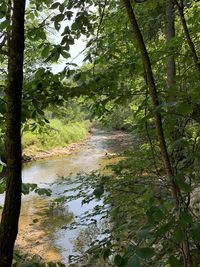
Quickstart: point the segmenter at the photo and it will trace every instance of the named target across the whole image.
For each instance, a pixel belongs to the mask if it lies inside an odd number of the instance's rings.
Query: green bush
[[[53,148],[66,146],[68,144],[74,142],[80,141],[80,140],[85,138],[87,134],[88,130],[88,126],[87,123],[83,122],[73,122],[65,124],[60,120],[56,119],[52,119],[49,124],[46,124],[42,129],[38,129],[33,132],[29,131],[26,131],[23,135],[22,140],[22,144],[23,148],[26,148],[33,145],[39,149],[44,149],[48,150]]]

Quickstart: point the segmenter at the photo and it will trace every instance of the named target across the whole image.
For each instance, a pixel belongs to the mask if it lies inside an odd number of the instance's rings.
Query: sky
[[[71,58],[67,59],[60,60],[60,62],[56,64],[53,64],[52,67],[53,72],[56,73],[63,70],[65,66],[65,64],[71,62],[71,61],[79,66],[81,66],[83,62],[84,57],[84,53],[80,53],[85,49],[86,43],[86,41],[84,41],[85,36],[81,36],[78,40],[75,40],[75,44],[70,46],[70,50],[69,53],[71,54]],[[70,21],[68,20],[61,22],[61,25],[60,32],[61,34],[66,26],[72,27],[71,26],[72,24],[77,12],[77,10],[73,9],[71,10],[75,13]],[[50,37],[54,39],[56,43],[60,43],[62,39],[61,35],[58,32],[57,35]],[[63,2],[60,0],[59,0],[59,2]]]
[[[84,37],[81,38],[75,41],[75,44],[71,46],[70,50],[71,58],[67,59],[60,60],[60,62],[52,65],[52,69],[54,73],[56,73],[63,70],[65,66],[66,63],[71,61],[79,66],[81,66],[83,62],[84,56],[84,55],[85,54],[81,53],[84,49],[86,44],[83,39]]]

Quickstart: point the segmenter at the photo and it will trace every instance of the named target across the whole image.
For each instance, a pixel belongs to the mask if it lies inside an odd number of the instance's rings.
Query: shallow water
[[[95,170],[102,170],[110,160],[107,155],[112,155],[122,151],[130,145],[130,141],[129,137],[122,133],[118,132],[106,132],[97,130],[93,130],[92,134],[84,147],[81,147],[80,151],[65,157],[39,161],[25,164],[23,168],[23,183],[37,183],[39,187],[44,187],[52,190],[52,194],[50,197],[42,196],[32,193],[23,197],[19,231],[16,247],[20,249],[25,253],[38,254],[47,261],[62,261],[67,263],[69,255],[75,252],[82,252],[85,248],[87,241],[89,242],[92,237],[90,235],[95,235],[95,229],[87,229],[87,227],[80,227],[75,230],[71,230],[66,226],[78,216],[94,207],[97,203],[95,200],[88,204],[82,205],[82,198],[51,208],[52,199],[68,194],[70,193],[62,193],[69,188],[61,177],[66,177],[70,175],[71,179],[75,178],[78,173],[88,173]]]

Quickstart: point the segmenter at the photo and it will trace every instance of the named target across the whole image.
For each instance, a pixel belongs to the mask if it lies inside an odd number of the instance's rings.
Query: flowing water
[[[19,231],[16,247],[23,251],[23,253],[37,254],[47,261],[61,261],[67,264],[69,255],[75,252],[81,252],[86,244],[86,239],[90,240],[91,236],[96,234],[94,230],[80,227],[74,230],[67,227],[76,217],[93,208],[97,204],[95,200],[88,204],[82,205],[82,198],[74,200],[52,208],[52,203],[53,199],[70,193],[62,193],[69,188],[64,181],[63,177],[70,176],[73,182],[73,177],[76,177],[77,173],[89,173],[95,170],[101,170],[113,159],[109,159],[108,155],[112,155],[122,151],[131,144],[131,137],[120,132],[106,132],[98,130],[93,130],[92,134],[84,146],[77,152],[69,156],[29,163],[24,165],[23,170],[23,183],[36,183],[40,187],[52,190],[52,196],[42,196],[32,193],[23,197]],[[1,203],[4,197],[1,197]]]

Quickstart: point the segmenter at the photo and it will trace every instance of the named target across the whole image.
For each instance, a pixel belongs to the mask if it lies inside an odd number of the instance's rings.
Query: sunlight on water
[[[103,167],[114,159],[108,159],[108,155],[112,155],[121,151],[129,145],[124,140],[125,133],[114,132],[108,133],[94,129],[86,145],[77,152],[66,157],[43,160],[26,164],[23,169],[23,183],[37,183],[39,187],[51,188],[53,194],[49,197],[45,196],[39,196],[35,193],[31,193],[23,197],[19,231],[16,247],[23,251],[23,253],[38,254],[46,261],[56,261],[61,260],[64,262],[68,262],[68,256],[74,252],[83,252],[87,240],[90,241],[91,235],[96,235],[96,229],[80,228],[74,230],[66,229],[68,224],[74,220],[74,216],[77,216],[93,208],[97,203],[95,200],[85,205],[81,204],[82,199],[74,200],[52,208],[51,204],[53,199],[62,195],[67,188],[64,182],[62,184],[60,177],[66,177],[70,175],[73,179],[77,173],[88,173],[95,170],[103,169]],[[3,196],[1,196],[1,204],[3,200]],[[84,238],[85,242],[81,242]]]

